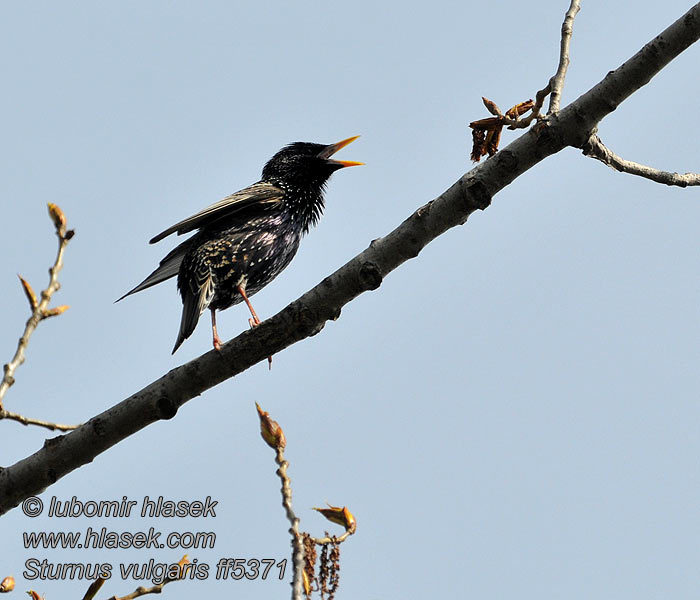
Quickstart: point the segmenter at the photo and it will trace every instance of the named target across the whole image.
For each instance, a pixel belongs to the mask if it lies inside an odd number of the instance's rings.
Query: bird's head
[[[285,204],[304,233],[318,221],[324,206],[323,193],[325,185],[332,174],[341,168],[365,164],[360,162],[337,160],[330,157],[359,137],[354,136],[336,143],[327,145],[307,142],[296,142],[288,145],[276,153],[265,166],[262,173],[262,180],[282,188],[285,192]]]
[[[336,160],[331,157],[360,136],[353,136],[337,143],[328,145],[306,142],[297,142],[290,144],[279,151],[268,161],[263,170],[262,179],[268,182],[277,184],[288,190],[296,189],[305,191],[311,188],[318,188],[319,193],[330,176],[339,169],[350,166],[362,165],[362,162]]]

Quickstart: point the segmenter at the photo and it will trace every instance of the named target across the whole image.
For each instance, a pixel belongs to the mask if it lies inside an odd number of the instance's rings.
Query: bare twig
[[[522,119],[518,118],[513,119],[506,116],[503,121],[504,125],[507,125],[510,130],[527,128],[533,120],[541,118],[540,112],[545,99],[551,93],[551,83],[548,83],[545,87],[537,92],[534,106],[528,115]]]
[[[550,95],[550,103],[548,114],[558,111],[563,87],[570,60],[569,51],[573,28],[573,21],[580,8],[580,0],[572,0],[563,22],[561,30],[560,51],[559,62],[557,72],[550,79],[547,85],[536,93],[534,105],[528,115],[520,119],[519,113],[511,114],[507,113],[503,115],[496,105],[484,99],[484,102],[491,113],[496,116],[496,119],[484,119],[483,122],[492,120],[502,126],[507,126],[509,130],[525,129],[535,120],[541,120],[541,110],[546,97]],[[473,128],[481,121],[477,121],[469,124]],[[473,151],[472,160],[479,162]],[[493,155],[497,148],[497,142],[495,148],[488,154]],[[479,157],[485,155],[484,151]]]
[[[256,407],[260,423],[261,437],[275,452],[275,461],[278,466],[276,473],[280,479],[282,484],[281,488],[282,502],[290,527],[289,531],[292,537],[293,557],[292,563],[293,569],[292,600],[302,600],[303,594],[304,550],[303,540],[299,528],[300,521],[292,507],[292,495],[291,480],[287,474],[288,462],[284,457],[284,449],[286,445],[286,440],[281,426],[269,416],[269,412],[264,411],[256,402]]]
[[[315,508],[328,520],[345,527],[345,533],[339,537],[330,537],[326,531],[326,538],[317,539],[299,531],[299,520],[292,507],[292,483],[287,474],[289,463],[284,457],[284,449],[287,443],[282,429],[277,421],[273,421],[269,414],[256,402],[260,424],[260,434],[267,445],[275,451],[275,461],[278,467],[277,475],[282,482],[282,503],[290,525],[289,532],[292,536],[292,568],[293,572],[292,593],[292,600],[302,600],[304,596],[310,598],[312,580],[324,582],[321,588],[321,598],[328,592],[329,599],[333,599],[338,583],[338,572],[340,568],[340,544],[357,530],[357,523],[351,512],[346,507],[332,506],[329,503],[328,508]],[[320,580],[314,577],[314,563],[316,559],[315,543],[322,547],[321,556],[327,558],[328,547],[332,547],[333,559],[330,566],[323,561],[320,573]],[[326,590],[326,584],[329,577],[333,583],[330,590]]]
[[[314,508],[332,522],[342,525],[347,530],[341,537],[329,537],[327,533],[325,538],[317,539],[306,533],[301,533],[299,529],[300,520],[293,511],[291,481],[287,474],[288,462],[284,457],[284,450],[286,446],[286,441],[284,433],[280,425],[275,421],[256,403],[257,410],[260,422],[261,436],[268,445],[276,451],[275,461],[278,466],[276,473],[282,482],[281,492],[282,496],[282,504],[285,509],[287,518],[291,525],[289,531],[292,536],[293,556],[293,582],[292,600],[302,600],[304,590],[308,598],[311,582],[309,578],[313,578],[313,564],[316,556],[313,544],[324,546],[324,553],[326,546],[333,546],[336,550],[336,559],[333,567],[339,569],[339,555],[338,546],[350,535],[354,534],[357,526],[355,518],[346,507],[335,507],[330,505],[326,508]],[[310,556],[305,556],[308,550]]]
[[[293,556],[292,557],[293,574],[292,595],[292,600],[302,600],[303,595],[304,548],[299,526],[300,520],[296,515],[292,507],[292,496],[291,481],[287,474],[287,470],[289,463],[284,458],[284,448],[277,447],[276,450],[275,462],[279,466],[276,472],[282,483],[281,491],[282,497],[282,504],[285,510],[287,519],[290,523],[290,527],[289,531],[292,537]]]
[[[680,174],[676,172],[663,171],[641,164],[623,159],[605,146],[597,135],[593,133],[582,149],[584,154],[600,161],[617,171],[639,176],[666,185],[684,187],[700,185],[700,173],[690,173]]]
[[[346,530],[342,535],[338,536],[327,536],[320,538],[311,538],[314,543],[318,545],[325,545],[333,543],[341,543],[345,541],[349,536],[354,534],[355,531]]]
[[[54,431],[70,431],[79,427],[81,425],[69,425],[45,421],[28,417],[3,409],[0,413],[0,419],[4,419],[13,420],[24,425],[33,425],[45,428]]]
[[[58,241],[58,248],[56,258],[49,272],[50,276],[47,288],[41,292],[41,300],[39,301],[30,284],[23,278],[19,276],[22,287],[29,303],[31,314],[25,325],[23,333],[19,340],[15,354],[11,361],[4,365],[4,373],[0,386],[0,420],[9,419],[17,421],[25,425],[36,425],[55,430],[68,431],[78,426],[62,425],[28,418],[5,410],[3,406],[3,400],[7,391],[15,382],[14,376],[17,368],[25,361],[25,353],[31,336],[39,323],[45,319],[62,314],[69,306],[61,306],[53,308],[48,307],[54,293],[60,289],[58,275],[63,265],[63,257],[67,244],[74,235],[74,230],[66,230],[66,216],[56,204],[48,203],[49,214],[54,224]]]
[[[570,62],[569,58],[570,44],[573,31],[573,21],[580,9],[580,0],[571,0],[570,6],[565,16],[561,30],[560,55],[557,71],[554,76],[550,79],[549,85],[551,89],[550,102],[548,114],[554,113],[558,111],[560,106],[560,101],[567,70]]]
[[[173,567],[177,566],[179,575],[176,577],[165,577],[163,581],[150,587],[139,586],[139,587],[129,594],[124,596],[112,596],[107,600],[133,600],[138,597],[150,594],[159,594],[163,591],[164,586],[172,582],[181,580],[184,576],[185,566],[189,563],[188,556],[184,555],[177,565],[173,564]]]
[[[107,600],[131,600],[149,594],[160,594],[166,584],[173,582],[178,580],[174,579],[165,579],[162,583],[148,587],[140,586],[128,595],[122,596],[112,596]]]

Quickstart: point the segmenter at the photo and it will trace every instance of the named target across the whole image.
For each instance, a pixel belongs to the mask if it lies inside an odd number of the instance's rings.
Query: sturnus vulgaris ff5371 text
[[[199,231],[172,250],[160,263],[159,267],[142,282],[119,300],[177,275],[177,285],[183,301],[183,309],[179,331],[173,352],[192,334],[201,315],[208,307],[211,312],[214,347],[218,350],[221,343],[216,330],[215,312],[245,301],[252,315],[251,326],[260,322],[248,299],[275,278],[290,262],[296,253],[301,238],[320,218],[324,206],[323,193],[328,179],[338,169],[363,163],[331,159],[332,155],[359,137],[355,136],[330,145],[301,142],[292,143],[275,154],[264,167],[261,180],[231,195],[192,216],[177,223],[151,239],[150,243],[158,242],[172,233],[183,234],[195,230]]]

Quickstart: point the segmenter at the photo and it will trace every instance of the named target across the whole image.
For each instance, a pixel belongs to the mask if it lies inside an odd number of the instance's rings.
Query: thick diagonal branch
[[[465,174],[440,196],[419,209],[388,235],[372,242],[368,248],[276,315],[224,345],[219,353],[212,351],[170,372],[137,393],[92,419],[71,433],[49,440],[37,452],[0,472],[0,514],[6,512],[30,495],[39,493],[69,472],[87,463],[112,446],[157,420],[172,418],[182,404],[296,342],[320,332],[326,321],[339,318],[342,307],[364,292],[378,288],[385,276],[408,260],[417,256],[423,247],[452,227],[465,223],[471,212],[488,207],[493,196],[534,165],[567,146],[582,147],[599,121],[607,115],[700,37],[700,5],[697,5],[616,70],[609,73],[601,82],[558,113],[553,114],[491,158]]]

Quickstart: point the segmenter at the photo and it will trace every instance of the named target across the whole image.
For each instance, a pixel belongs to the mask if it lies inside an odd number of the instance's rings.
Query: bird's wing
[[[217,220],[254,205],[263,207],[281,202],[284,194],[283,190],[269,183],[263,182],[258,182],[247,187],[206,208],[192,216],[183,220],[168,228],[150,240],[151,245],[176,232],[179,235],[200,228]]]
[[[162,261],[157,268],[145,279],[141,283],[118,299],[117,302],[132,294],[141,291],[166,280],[178,274],[180,266],[185,255],[191,245],[189,239],[174,248]]]

